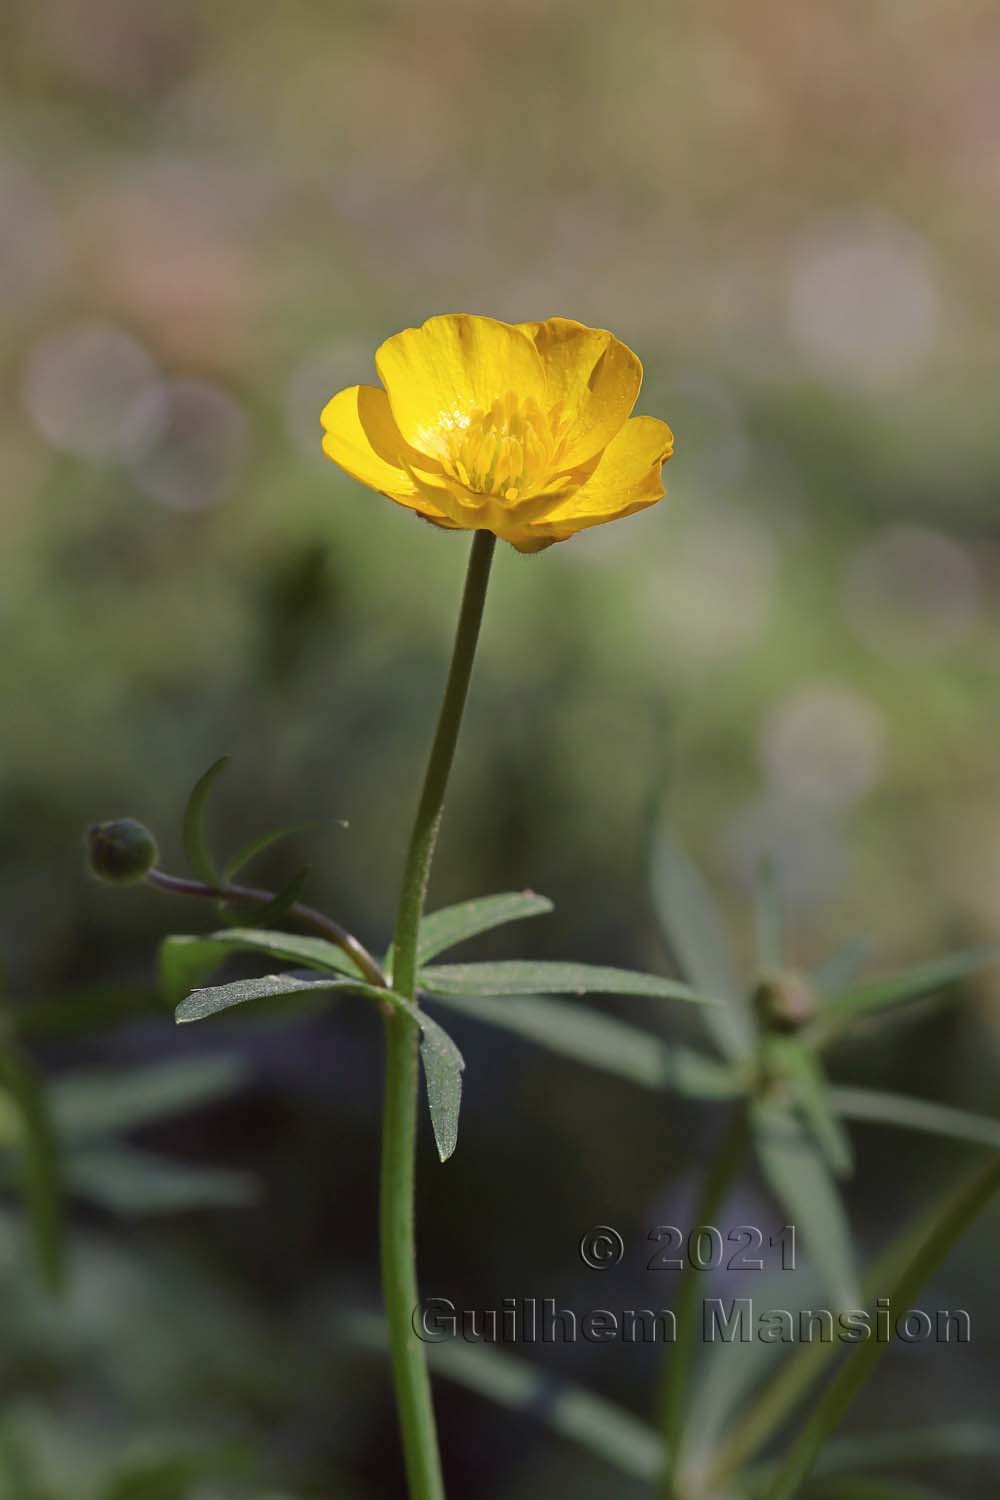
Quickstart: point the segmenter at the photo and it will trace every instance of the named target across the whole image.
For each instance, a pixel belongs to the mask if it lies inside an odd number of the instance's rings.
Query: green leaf
[[[843,1350],[837,1342],[812,1341],[798,1344],[791,1353],[783,1356],[776,1371],[768,1379],[753,1368],[753,1359],[766,1345],[729,1346],[727,1360],[718,1360],[724,1374],[736,1354],[751,1354],[750,1373],[753,1378],[743,1387],[753,1393],[752,1405],[738,1420],[727,1412],[726,1422],[715,1429],[715,1438],[710,1451],[714,1459],[710,1487],[725,1489],[731,1478],[769,1442],[797,1408],[814,1399],[812,1393],[823,1374]],[[885,1296],[886,1287],[896,1281],[916,1248],[922,1242],[937,1217],[937,1204],[930,1212],[924,1211],[898,1235],[865,1271],[861,1306],[870,1305],[877,1296]],[[798,1306],[814,1305],[817,1292],[810,1291]],[[762,1290],[760,1300],[766,1305],[780,1301],[777,1289],[770,1300]],[[784,1284],[788,1273],[778,1273],[777,1278]],[[803,1269],[796,1269],[796,1280],[803,1275]]]
[[[425,917],[421,924],[417,960],[422,964],[440,953],[481,933],[507,923],[553,911],[553,904],[547,898],[530,891],[499,894],[472,900],[440,910]]]
[[[752,1051],[756,1030],[746,985],[741,981],[731,950],[728,934],[713,896],[703,876],[671,834],[662,828],[653,847],[652,884],[654,903],[664,934],[684,973],[698,991],[722,1003],[705,1010],[705,1023],[725,1055],[733,1061],[744,1061]]]
[[[944,1492],[919,1484],[876,1476],[857,1475],[818,1480],[807,1488],[807,1500],[949,1500]]]
[[[430,1342],[425,1346],[432,1371],[437,1376],[451,1380],[497,1404],[543,1421],[552,1431],[574,1443],[621,1473],[652,1484],[659,1476],[664,1458],[659,1434],[631,1414],[603,1398],[489,1344],[450,1339],[445,1342]],[[351,1319],[354,1336],[364,1343],[381,1350],[388,1346],[382,1321],[370,1316]]]
[[[116,1476],[100,1493],[100,1500],[189,1500],[194,1484],[204,1477],[204,1465],[199,1470],[186,1460],[166,1458],[162,1460],[132,1466]]]
[[[686,1047],[669,1045],[656,1036],[634,1026],[570,1002],[533,996],[504,999],[427,995],[428,1003],[442,1004],[469,1017],[503,1029],[585,1065],[591,1066],[651,1089],[672,1089],[686,1096],[715,1099],[735,1098],[744,1091],[742,1081],[731,1071],[707,1056]]]
[[[822,1449],[872,1374],[889,1344],[874,1339],[854,1347],[816,1403],[779,1466],[778,1473],[766,1493],[766,1500],[790,1500],[799,1493]],[[912,1308],[921,1289],[957,1241],[1000,1188],[1000,1157],[994,1157],[943,1200],[900,1274],[891,1295],[892,1305]]]
[[[451,964],[425,968],[420,975],[420,986],[429,993],[446,996],[480,995],[493,996],[559,993],[581,995],[590,993],[645,996],[698,1002],[705,999],[683,983],[640,972],[569,962],[511,960],[486,963]]]
[[[42,1079],[30,1057],[14,1045],[6,1045],[0,1051],[0,1083],[17,1109],[22,1129],[20,1161],[22,1185],[38,1264],[44,1283],[51,1292],[58,1293],[64,1287],[66,1271],[65,1225],[62,1166],[58,1141]]]
[[[279,931],[250,928],[245,929],[233,928],[211,934],[212,940],[221,941],[233,949],[249,950],[312,968],[352,976],[363,977],[355,962],[337,945],[324,939],[287,933]]]
[[[754,921],[756,954],[758,969],[762,973],[780,968],[784,961],[783,952],[783,919],[779,871],[773,858],[766,858],[759,864],[754,882]]]
[[[165,1007],[161,992],[142,980],[131,983],[98,986],[49,998],[37,997],[12,1003],[10,1013],[19,1040],[44,1039],[94,1033],[116,1027],[142,1017],[163,1015]]]
[[[166,1159],[147,1151],[120,1145],[100,1145],[72,1151],[67,1158],[67,1174],[71,1187],[80,1194],[121,1216],[184,1212],[193,1210],[244,1206],[259,1200],[259,1186],[251,1174],[225,1169],[191,1165]]]
[[[176,1007],[175,1018],[178,1023],[199,1021],[252,1001],[289,995],[319,995],[334,991],[379,994],[360,982],[349,979],[301,979],[286,973],[234,981],[224,985],[196,989]]]
[[[7,1500],[52,1500],[52,1493],[41,1479],[36,1454],[8,1417],[0,1427],[0,1494]]]
[[[895,1432],[880,1432],[843,1438],[826,1445],[818,1460],[814,1472],[817,1477],[865,1469],[892,1468],[984,1457],[1000,1456],[1000,1426],[982,1421],[957,1421],[928,1426],[924,1424]]]
[[[432,1125],[440,1160],[444,1163],[453,1153],[457,1144],[464,1060],[460,1051],[447,1032],[430,1017],[407,1006],[407,1011],[420,1027],[422,1035],[420,1049]]]
[[[755,1145],[764,1177],[789,1216],[789,1222],[796,1223],[837,1308],[859,1307],[859,1290],[854,1265],[851,1234],[840,1196],[816,1143],[794,1110],[781,1102],[767,1099],[755,1102],[751,1109]]]
[[[702,1450],[714,1459],[709,1487],[724,1490],[737,1472],[746,1472],[745,1465],[766,1446],[796,1409],[815,1399],[812,1393],[826,1370],[844,1350],[835,1342],[812,1341],[796,1345],[791,1353],[781,1355],[777,1369],[768,1376],[755,1367],[759,1355],[769,1347],[762,1344],[729,1347],[728,1358],[717,1361],[723,1375],[734,1363],[732,1355],[750,1355],[742,1388],[753,1395],[749,1409],[735,1417],[732,1402],[724,1414],[725,1421],[716,1425],[711,1446]],[[931,1220],[925,1212],[903,1230],[868,1268],[864,1275],[862,1306],[869,1305],[896,1279]],[[813,1306],[820,1290],[810,1288],[806,1297],[798,1299],[798,1306]],[[777,1288],[770,1298],[762,1290],[760,1299],[766,1306],[779,1303],[780,1294]],[[796,1268],[796,1281],[811,1269]],[[788,1273],[779,1273],[774,1277],[784,1283]],[[707,1394],[699,1391],[699,1408],[704,1402]]]
[[[912,1129],[938,1135],[1000,1151],[1000,1121],[929,1101],[880,1091],[838,1085],[830,1090],[831,1103],[838,1113],[848,1118]]]
[[[461,1074],[465,1064],[460,1051],[445,1031],[413,1003],[392,991],[349,978],[301,980],[289,973],[232,982],[226,985],[197,989],[177,1007],[175,1014],[179,1023],[198,1021],[251,1001],[293,995],[309,998],[334,992],[358,994],[393,1006],[403,1011],[421,1029],[420,1047],[432,1125],[440,1158],[445,1161],[455,1149],[461,1097]]]
[[[212,764],[196,783],[189,797],[184,815],[182,832],[184,850],[190,866],[200,879],[214,888],[221,887],[222,880],[214,860],[210,853],[203,829],[205,803],[215,781],[228,764],[230,757],[226,754]]]
[[[229,954],[245,951],[258,952],[270,958],[360,978],[360,973],[353,961],[337,946],[323,939],[267,930],[233,928],[220,931],[207,936],[178,935],[167,938],[161,946],[160,957],[161,978],[165,994],[174,1005],[212,973]]]
[[[869,960],[871,952],[871,942],[866,939],[855,939],[836,951],[812,974],[811,987],[814,994],[825,999],[855,984]]]
[[[982,971],[1000,960],[1000,943],[991,943],[918,965],[894,975],[836,994],[829,999],[815,1019],[805,1030],[804,1038],[813,1045],[824,1045],[857,1021],[925,997],[956,983],[960,979]]]
[[[166,1001],[174,1007],[192,990],[200,986],[239,945],[228,945],[224,938],[193,935],[172,935],[164,939],[159,948],[159,976],[161,988]]]
[[[307,831],[310,825],[301,824],[291,826],[270,832],[253,840],[245,846],[224,865],[223,875],[225,883],[229,884],[239,872],[268,849],[287,838],[296,836]]]
[[[186,1110],[194,1110],[232,1094],[246,1079],[249,1068],[237,1057],[207,1056],[176,1059],[131,1071],[107,1069],[79,1072],[55,1079],[50,1086],[50,1100],[53,1117],[60,1132],[75,1139],[133,1130]]]
[[[310,873],[310,866],[304,866],[268,901],[258,906],[243,905],[229,909],[237,923],[243,923],[250,928],[279,923],[298,901]]]
[[[767,1043],[767,1054],[786,1081],[805,1121],[831,1170],[838,1176],[849,1176],[853,1171],[854,1157],[850,1139],[832,1104],[829,1084],[818,1059],[797,1037],[771,1037]]]

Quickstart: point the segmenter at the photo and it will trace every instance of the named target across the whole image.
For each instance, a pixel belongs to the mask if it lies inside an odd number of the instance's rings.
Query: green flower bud
[[[139,882],[157,862],[158,850],[154,837],[144,825],[134,819],[124,818],[109,821],[91,826],[87,834],[90,869],[97,878],[114,884],[127,884]]]
[[[815,1011],[814,997],[805,977],[794,970],[783,970],[768,975],[759,982],[754,992],[754,1005],[762,1023],[769,1030],[781,1032],[794,1032],[811,1019]]]

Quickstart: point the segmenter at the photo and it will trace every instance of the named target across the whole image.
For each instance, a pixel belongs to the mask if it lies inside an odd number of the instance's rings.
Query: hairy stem
[[[417,1027],[403,1012],[385,1016],[386,1053],[380,1198],[382,1281],[395,1389],[411,1500],[443,1500],[444,1491],[425,1349],[410,1323],[418,1298],[416,1267],[414,1198],[419,1072]],[[394,941],[393,989],[412,1003],[416,1001],[419,931],[431,865],[480,630],[495,541],[490,533],[474,533],[450,669],[405,863]]]

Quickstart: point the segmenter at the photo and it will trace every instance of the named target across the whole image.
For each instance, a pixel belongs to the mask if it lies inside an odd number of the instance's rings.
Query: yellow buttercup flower
[[[638,357],[610,333],[557,317],[538,323],[508,324],[483,316],[458,314],[432,317],[419,328],[406,329],[383,342],[374,359],[383,387],[355,386],[335,394],[322,413],[324,452],[351,476],[442,527],[489,531],[524,552],[534,552],[585,528],[632,514],[662,498],[661,466],[673,452],[673,436],[665,422],[649,416],[631,417],[643,375]]]

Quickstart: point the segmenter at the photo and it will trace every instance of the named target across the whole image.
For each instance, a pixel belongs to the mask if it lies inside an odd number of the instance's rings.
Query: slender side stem
[[[380,1209],[382,1282],[396,1395],[411,1500],[443,1500],[444,1492],[425,1349],[410,1323],[418,1300],[415,1248],[414,1190],[419,1069],[417,1029],[408,1016],[398,1011],[385,1017],[386,1063],[383,1116]],[[493,534],[477,531],[473,539],[450,669],[406,859],[394,939],[393,988],[411,1002],[416,1000],[419,931],[429,874],[479,635],[495,541]]]
[[[664,1435],[665,1458],[662,1491],[665,1500],[678,1500],[678,1467],[688,1402],[691,1370],[697,1339],[697,1297],[699,1272],[687,1255],[681,1275],[676,1306],[677,1330],[661,1389],[661,1423]],[[715,1221],[729,1186],[739,1169],[746,1151],[747,1125],[744,1108],[738,1107],[721,1141],[704,1179],[695,1208],[692,1228]]]
[[[211,900],[224,905],[264,906],[274,900],[274,892],[233,883],[217,888],[201,881],[174,876],[154,867],[145,876],[146,883],[171,893]],[[369,982],[380,987],[385,985],[386,979],[381,967],[360,941],[325,914],[297,901],[288,910],[287,914],[342,949],[355,963]]]

